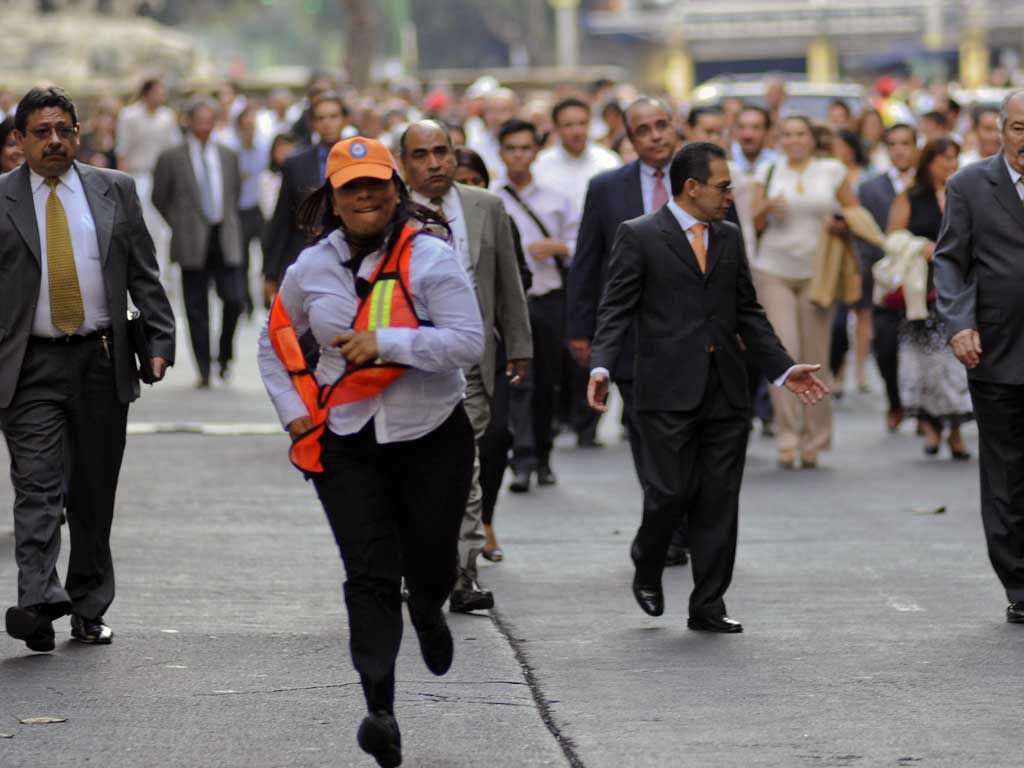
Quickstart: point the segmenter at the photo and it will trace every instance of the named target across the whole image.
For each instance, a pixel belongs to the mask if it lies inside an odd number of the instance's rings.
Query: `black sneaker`
[[[80,615],[72,613],[71,618],[71,635],[74,640],[86,644],[111,644],[113,635],[111,628],[104,624],[102,617],[95,619],[88,619]]]
[[[358,730],[357,739],[359,745],[362,750],[374,757],[381,768],[396,768],[402,764],[400,732],[394,716],[384,711],[377,711],[365,716]]]
[[[474,579],[460,578],[459,582],[452,592],[450,597],[449,608],[451,612],[467,613],[477,610],[488,610],[494,607],[494,598],[492,592],[481,588]]]

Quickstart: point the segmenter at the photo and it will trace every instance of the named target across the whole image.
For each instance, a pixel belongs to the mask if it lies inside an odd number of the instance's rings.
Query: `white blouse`
[[[792,170],[783,155],[773,164],[768,164],[757,170],[756,181],[763,186],[767,185],[765,192],[766,200],[782,195],[788,203],[785,211],[770,214],[759,242],[754,266],[758,271],[789,279],[808,279],[813,276],[815,255],[828,218],[839,210],[836,195],[846,176],[846,168],[839,160],[813,158],[801,173]]]

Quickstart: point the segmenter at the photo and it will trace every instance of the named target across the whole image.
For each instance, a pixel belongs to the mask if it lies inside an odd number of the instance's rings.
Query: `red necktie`
[[[658,210],[666,204],[668,200],[668,194],[663,181],[664,175],[664,170],[658,167],[654,174],[655,182],[652,197],[652,208],[651,212]]]

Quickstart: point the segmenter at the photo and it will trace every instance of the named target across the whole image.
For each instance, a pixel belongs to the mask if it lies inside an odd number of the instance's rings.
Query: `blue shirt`
[[[372,418],[378,444],[416,439],[427,434],[444,422],[464,396],[465,380],[462,371],[479,363],[484,351],[483,325],[473,286],[450,246],[435,236],[421,235],[414,240],[410,268],[410,290],[416,315],[431,327],[377,329],[376,338],[380,359],[411,367],[378,396],[332,408],[326,426],[337,435],[357,434]],[[322,351],[315,375],[320,384],[333,383],[345,372],[346,363],[339,350],[330,344],[342,332],[351,330],[359,304],[355,275],[344,264],[350,260],[350,251],[339,229],[323,240],[303,251],[286,273],[278,294],[298,336],[311,329]],[[263,382],[284,426],[309,413],[271,345],[266,324],[259,339],[258,361]],[[357,276],[369,280],[383,253],[379,252],[364,258]]]

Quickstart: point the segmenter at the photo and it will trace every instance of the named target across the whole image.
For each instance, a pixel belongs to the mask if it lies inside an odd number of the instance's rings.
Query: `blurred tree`
[[[371,68],[376,50],[378,15],[371,0],[337,0],[346,17],[346,40],[344,64],[350,81],[357,89],[362,89],[369,85]]]

